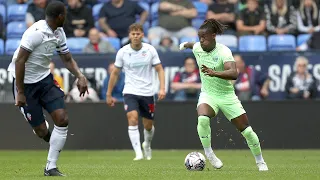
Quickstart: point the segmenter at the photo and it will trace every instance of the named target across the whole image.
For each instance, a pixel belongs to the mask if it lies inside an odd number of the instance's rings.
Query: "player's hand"
[[[80,93],[79,97],[80,95],[80,97],[85,95],[86,92],[89,94],[87,82],[87,80],[85,76],[81,76],[78,78],[77,85],[78,89]]]
[[[27,105],[26,102],[26,98],[24,94],[25,93],[18,93],[16,97],[16,101],[15,105],[19,107],[22,107]]]
[[[179,49],[182,50],[186,49],[185,44],[189,43],[188,42],[184,42],[179,45]]]
[[[165,98],[166,94],[166,93],[164,89],[160,89],[159,93],[158,94],[158,100],[161,100]]]
[[[208,76],[213,77],[215,76],[215,71],[213,69],[209,68],[204,65],[202,65],[201,68],[202,73],[203,73]]]
[[[107,35],[110,37],[117,37],[118,36],[116,32],[114,30],[110,29],[109,31],[108,29]]]
[[[107,95],[106,101],[109,106],[112,107],[115,105],[116,99],[109,95]]]
[[[262,88],[260,92],[263,97],[267,97],[269,94],[269,92],[267,88]]]

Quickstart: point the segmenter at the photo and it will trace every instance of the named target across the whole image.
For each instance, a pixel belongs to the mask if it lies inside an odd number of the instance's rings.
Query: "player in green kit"
[[[250,149],[255,158],[259,171],[267,171],[268,169],[267,165],[263,159],[259,139],[258,137],[249,124],[245,111],[241,103],[235,93],[233,85],[231,81],[237,79],[238,74],[235,61],[233,58],[231,50],[224,45],[216,42],[215,38],[217,34],[222,34],[226,27],[214,19],[207,19],[201,26],[198,32],[200,42],[195,43],[191,42],[184,42],[180,44],[180,50],[188,48],[192,50],[196,58],[200,71],[202,86],[197,106],[198,120],[197,131],[206,155],[213,167],[218,169],[222,168],[223,164],[221,160],[214,153],[211,146],[211,136],[210,119],[216,116],[219,110],[221,110],[228,120],[232,122],[245,138]]]

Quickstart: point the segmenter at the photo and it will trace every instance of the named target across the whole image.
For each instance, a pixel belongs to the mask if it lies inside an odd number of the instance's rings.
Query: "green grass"
[[[269,172],[258,172],[257,168],[251,155],[249,150],[238,150],[234,151],[219,150],[215,152],[224,163],[224,167],[220,170],[214,170],[208,163],[205,170],[200,172],[195,172],[187,171],[184,166],[184,158],[192,150],[176,151],[157,151],[153,150],[153,158],[150,162],[145,160],[137,162],[132,161],[133,155],[133,151],[63,151],[58,164],[61,171],[69,176],[64,179],[87,180],[95,179],[132,180],[142,180],[146,179],[151,180],[177,180],[196,179],[203,180],[208,179],[212,180],[219,179],[243,179],[248,180],[252,179],[256,180],[265,179],[279,179],[283,180],[288,179],[292,180],[297,179],[305,179],[309,180],[320,179],[320,150],[269,150],[264,151],[264,157],[269,167]],[[43,169],[46,161],[47,151],[0,151],[0,180],[17,179],[25,180],[46,179],[58,179],[58,177],[43,177]]]

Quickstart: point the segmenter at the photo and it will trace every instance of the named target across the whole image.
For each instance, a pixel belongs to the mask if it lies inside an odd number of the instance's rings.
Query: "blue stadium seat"
[[[1,38],[0,40],[0,55],[3,55],[4,53],[4,42]]]
[[[15,21],[25,21],[25,16],[27,11],[28,5],[29,4],[13,4],[9,6],[8,7],[7,12],[7,16],[8,22]]]
[[[180,39],[180,43],[185,42],[199,42],[199,38],[197,37],[183,37],[181,38]],[[183,51],[192,52],[192,50],[190,49],[186,49]]]
[[[121,46],[121,43],[119,38],[109,37],[103,37],[105,38],[101,38],[106,41],[107,41],[117,50],[119,50]]]
[[[23,34],[27,29],[26,23],[24,21],[20,21],[18,22],[12,22],[8,23],[7,28],[7,37],[10,38],[21,38]]]
[[[204,21],[204,19],[200,19],[196,18],[197,19],[193,19],[192,22],[192,26],[197,29],[199,29],[202,24]]]
[[[94,5],[92,9],[92,14],[95,21],[97,21],[99,18],[99,14],[101,9],[103,5],[103,3],[99,3],[99,4]]]
[[[267,49],[267,44],[265,36],[259,35],[249,35],[247,36],[241,36],[239,39],[239,51],[243,52],[262,51],[266,51]]]
[[[202,2],[196,1],[194,1],[192,2],[195,7],[196,8],[198,13],[197,18],[206,18],[206,14],[208,10],[208,5]]]
[[[19,47],[20,43],[20,39],[15,38],[13,39],[7,39],[5,43],[5,54],[9,55],[13,55],[17,48]]]
[[[81,54],[86,45],[89,43],[89,39],[84,37],[78,37],[74,38],[67,38],[67,45],[71,53],[76,54]]]
[[[297,36],[297,46],[299,46],[305,43],[311,38],[311,34],[301,34]]]
[[[268,38],[268,49],[271,51],[288,51],[295,50],[296,46],[296,38],[292,35],[287,34],[283,35],[270,35]]]
[[[158,19],[158,14],[159,4],[157,1],[155,4],[154,2],[151,6],[151,11],[150,13],[151,17],[152,22],[153,21]]]
[[[3,23],[7,22],[6,21],[6,9],[4,5],[0,4],[0,14],[2,17]]]
[[[236,36],[232,35],[218,35],[217,34],[216,39],[217,42],[222,44],[226,46],[232,51],[237,51],[238,49],[238,40]]]

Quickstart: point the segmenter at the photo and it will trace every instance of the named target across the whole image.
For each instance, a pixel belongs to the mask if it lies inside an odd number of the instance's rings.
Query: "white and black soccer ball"
[[[194,171],[202,171],[205,167],[206,163],[206,159],[205,159],[204,155],[199,152],[192,152],[188,154],[185,159],[185,168],[186,166],[187,170]]]

